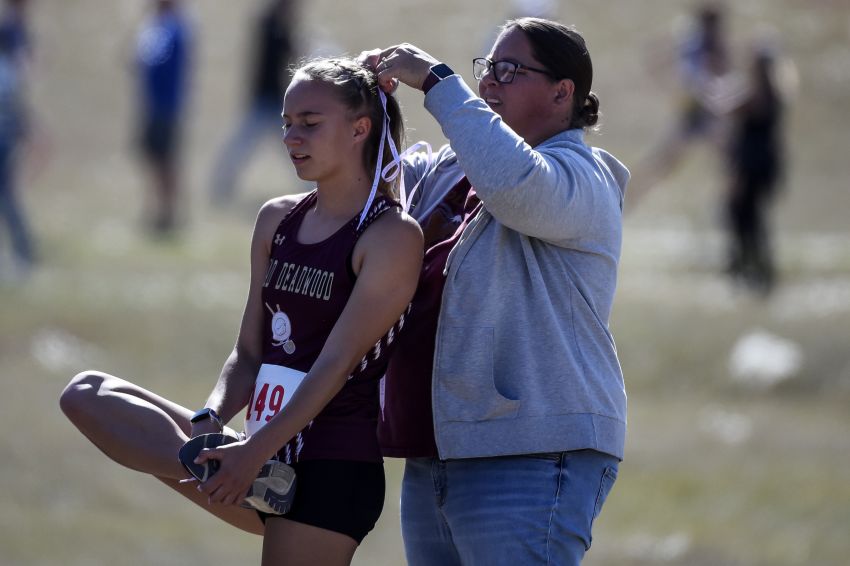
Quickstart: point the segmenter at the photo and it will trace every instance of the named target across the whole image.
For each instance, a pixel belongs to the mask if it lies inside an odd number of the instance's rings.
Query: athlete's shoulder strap
[[[363,234],[368,227],[384,213],[394,208],[401,208],[400,203],[386,196],[381,195],[374,200],[367,214],[359,228],[356,229],[356,234],[358,238]]]
[[[303,197],[285,214],[278,224],[275,233],[283,232],[288,229],[291,224],[291,221],[296,220],[306,212],[315,203],[317,196],[317,190],[314,189]]]

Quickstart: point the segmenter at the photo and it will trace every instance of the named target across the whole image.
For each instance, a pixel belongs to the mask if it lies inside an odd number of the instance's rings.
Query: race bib
[[[252,436],[286,406],[305,377],[306,373],[283,366],[271,364],[263,364],[258,373],[251,399],[248,404],[245,419],[245,432],[248,437]]]

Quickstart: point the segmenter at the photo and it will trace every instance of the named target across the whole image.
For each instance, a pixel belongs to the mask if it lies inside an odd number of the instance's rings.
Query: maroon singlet
[[[394,352],[388,367],[384,387],[384,402],[378,428],[378,436],[383,454],[389,457],[438,457],[434,438],[431,389],[436,330],[445,280],[443,273],[449,253],[470,221],[480,210],[481,204],[465,176],[452,189],[422,224],[426,250],[417,290],[414,296],[404,332],[396,340]]]
[[[262,363],[279,365],[305,372],[310,370],[349,298],[356,280],[351,264],[353,250],[359,238],[372,222],[385,212],[399,204],[380,194],[376,197],[362,225],[357,229],[360,213],[330,237],[318,243],[304,244],[298,242],[297,235],[305,215],[317,202],[317,192],[313,191],[295,205],[280,223],[273,237],[268,269],[262,291],[264,313]],[[381,455],[376,436],[376,429],[379,410],[379,381],[386,369],[388,349],[404,322],[404,314],[393,328],[372,348],[357,366],[342,389],[311,422],[278,452],[278,457],[288,463],[307,460],[328,459],[381,462]],[[289,320],[287,340],[276,339],[272,327],[273,315],[283,312]]]

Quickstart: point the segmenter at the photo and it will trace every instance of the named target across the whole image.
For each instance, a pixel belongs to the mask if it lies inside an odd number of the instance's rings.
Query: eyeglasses
[[[473,61],[473,74],[476,80],[480,80],[492,69],[496,81],[503,84],[511,83],[520,69],[536,72],[552,76],[550,72],[546,70],[533,68],[525,65],[505,60],[493,61],[487,58],[475,58]]]

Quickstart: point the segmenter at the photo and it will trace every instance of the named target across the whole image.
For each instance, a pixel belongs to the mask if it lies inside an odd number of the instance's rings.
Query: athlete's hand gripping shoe
[[[277,460],[269,460],[260,471],[240,506],[273,515],[282,515],[289,511],[294,498],[296,481],[295,472],[291,467]],[[216,460],[209,460],[200,465],[193,462],[202,449],[208,448],[212,449],[224,445],[239,441],[238,437],[221,433],[214,433],[196,436],[182,446],[178,454],[179,460],[191,475],[203,483],[219,470],[220,463]]]
[[[190,474],[201,482],[205,482],[217,472],[220,466],[219,460],[208,460],[201,464],[196,464],[194,461],[203,449],[213,449],[217,447],[239,441],[238,437],[223,433],[212,433],[210,434],[202,434],[191,439],[184,444],[179,451],[178,458],[182,464]]]

